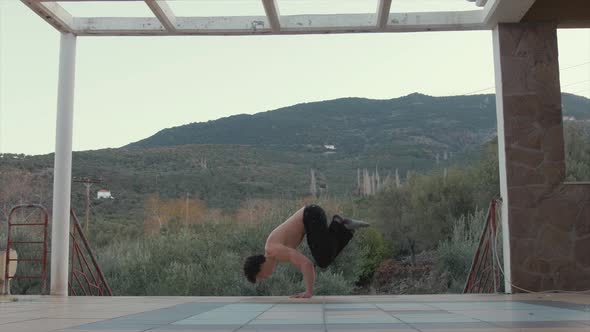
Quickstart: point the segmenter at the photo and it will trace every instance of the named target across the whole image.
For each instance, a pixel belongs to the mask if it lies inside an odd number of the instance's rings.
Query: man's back
[[[265,246],[267,250],[274,245],[282,245],[291,248],[296,249],[302,241],[305,234],[304,224],[303,224],[301,215],[304,211],[300,210],[281,224],[274,229],[269,235],[266,242],[266,246]]]

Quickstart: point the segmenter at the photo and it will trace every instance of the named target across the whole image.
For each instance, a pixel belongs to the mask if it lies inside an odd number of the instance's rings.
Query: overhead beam
[[[382,29],[384,29],[387,24],[389,18],[392,0],[379,0],[377,11],[377,28],[381,30]]]
[[[127,35],[131,36],[154,35],[237,35],[268,34],[272,32],[266,23],[266,16],[255,16],[251,17],[176,17],[176,29],[172,31],[167,30],[157,18],[121,18],[117,17],[89,18],[75,18],[76,32],[79,35],[91,35],[120,36]]]
[[[482,30],[486,28],[481,24],[481,10],[472,10],[474,11],[446,12],[430,12],[408,13],[390,13],[389,21],[384,31],[389,32],[409,32],[432,31],[453,31],[476,30]]]
[[[272,30],[267,21],[267,16],[228,16],[224,17],[186,17],[178,18],[178,31],[182,34],[207,35],[242,35],[265,34],[271,34]]]
[[[165,28],[169,31],[175,31],[176,17],[171,9],[165,1],[159,0],[145,0],[146,5],[150,8],[156,17]]]
[[[75,29],[77,35],[94,35],[117,36],[129,35],[129,36],[152,35],[156,35],[173,34],[173,32],[169,32],[166,29],[158,19],[154,17],[150,18],[138,18],[134,17],[126,18],[115,18],[102,17],[98,18],[75,18],[74,21]]]
[[[176,17],[175,31],[171,31],[165,28],[157,18],[74,18],[75,33],[79,35],[105,35],[109,36],[126,35],[236,35],[299,34],[345,33],[384,32],[410,32],[431,31],[480,30],[487,28],[481,23],[481,10],[458,12],[434,12],[397,14],[391,13],[385,27],[381,29],[376,27],[377,15],[373,14],[347,14],[282,16],[280,29],[278,33],[273,32],[266,16],[193,17]]]
[[[488,0],[483,9],[482,20],[483,24],[492,29],[499,23],[515,23],[520,22],[536,0]]]
[[[319,33],[361,32],[376,31],[376,14],[330,14],[322,15],[314,14],[312,15],[300,15],[282,16],[282,24],[281,33],[292,34]]]
[[[41,3],[41,1],[37,0],[22,0],[20,1],[32,10],[56,29],[62,32],[69,33],[73,32],[74,20],[72,16],[62,7],[58,3],[52,2]]]
[[[273,33],[279,33],[281,29],[280,19],[280,15],[278,7],[276,0],[261,0],[270,26]]]

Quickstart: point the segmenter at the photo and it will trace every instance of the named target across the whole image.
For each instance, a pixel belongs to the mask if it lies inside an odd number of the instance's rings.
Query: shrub
[[[362,245],[366,247],[365,259],[363,260],[362,269],[359,279],[360,284],[366,284],[370,281],[379,265],[390,256],[392,251],[390,243],[386,242],[382,234],[376,228],[369,228],[356,233],[358,238],[354,241],[358,241]]]
[[[448,287],[450,292],[461,292],[465,284],[473,258],[479,242],[485,223],[487,215],[486,211],[482,209],[477,209],[474,213],[460,216],[453,221],[453,226],[450,240],[440,242],[436,251],[437,261],[437,269],[440,274],[448,274],[450,278]]]

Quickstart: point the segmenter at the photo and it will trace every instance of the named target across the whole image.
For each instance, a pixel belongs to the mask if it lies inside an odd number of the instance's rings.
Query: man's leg
[[[328,266],[332,261],[334,254],[334,245],[330,238],[325,211],[321,207],[312,204],[305,207],[303,214],[303,220],[308,246],[317,265],[323,268]]]
[[[303,219],[308,243],[313,257],[319,267],[324,268],[330,265],[336,257],[352,237],[352,233],[343,226],[333,221],[328,228],[326,213],[321,207],[315,205],[309,205],[304,208]]]
[[[341,251],[349,242],[352,238],[354,233],[353,231],[348,229],[341,223],[334,220],[334,217],[330,224],[329,229],[330,235],[334,240],[335,246],[334,255],[333,259],[337,258],[336,257]]]

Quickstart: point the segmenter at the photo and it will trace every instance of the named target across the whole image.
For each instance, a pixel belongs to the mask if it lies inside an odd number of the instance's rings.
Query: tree
[[[566,181],[586,181],[590,180],[590,125],[581,122],[579,123],[568,123],[564,128],[565,151],[566,165]]]
[[[469,171],[458,169],[449,169],[446,181],[441,174],[423,175],[414,174],[410,176],[407,185],[399,188],[391,186],[386,190],[376,195],[374,200],[370,201],[372,217],[388,239],[393,242],[398,252],[402,254],[409,254],[413,261],[416,254],[422,250],[433,249],[440,241],[445,240],[450,236],[452,229],[452,220],[461,215],[472,212],[477,206],[474,193],[480,189],[473,185],[472,176]]]
[[[28,202],[32,193],[32,174],[26,171],[15,169],[5,169],[0,172],[0,217],[3,220],[7,220],[11,208],[16,205]]]

